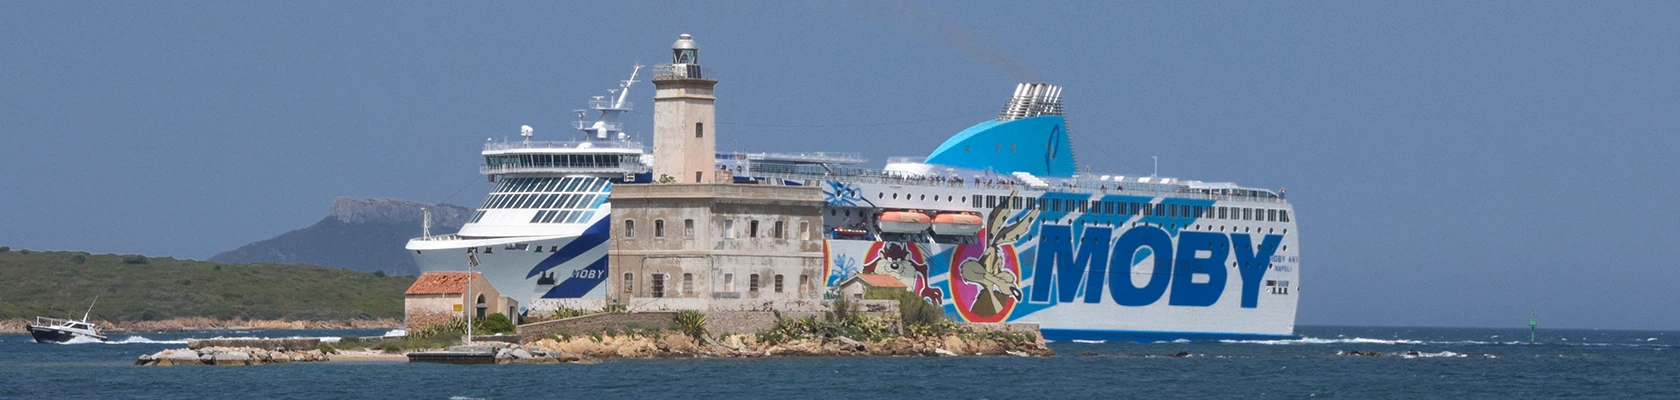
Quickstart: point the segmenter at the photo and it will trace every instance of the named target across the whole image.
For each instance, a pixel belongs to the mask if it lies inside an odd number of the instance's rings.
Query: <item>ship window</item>
[[[1283,222],[1290,222],[1289,217],[1288,210],[1281,210],[1279,211],[1280,221]]]
[[[784,239],[784,221],[775,221],[773,225],[772,233],[772,237],[776,239]]]
[[[724,275],[724,285],[723,292],[733,292],[736,290],[734,288],[733,275],[732,273],[728,273]]]
[[[661,219],[656,219],[654,222],[654,237],[664,237],[664,221]]]
[[[624,238],[633,238],[635,225],[634,224],[634,220],[624,220]]]
[[[981,207],[981,201],[979,196],[975,196],[973,199],[972,204],[973,207],[977,208]]]
[[[562,208],[577,208],[578,203],[586,196],[574,194],[570,194],[568,195],[564,195],[568,198],[565,204]]]
[[[704,123],[697,122],[695,126],[695,138],[704,138]]]
[[[546,214],[541,222],[544,223],[549,223],[553,222],[555,218],[559,216],[560,212],[553,210],[544,211]]]
[[[1078,206],[1079,212],[1087,212],[1089,209],[1089,205],[1090,204],[1085,201],[1078,201]]]
[[[776,293],[783,293],[784,289],[783,281],[783,275],[778,274],[774,276],[774,289]]]
[[[1219,207],[1218,210],[1218,218],[1221,219],[1229,219],[1228,216],[1228,208],[1226,207]]]
[[[535,213],[529,223],[538,223],[542,222],[543,217],[547,215],[547,211],[540,211]]]
[[[759,274],[751,274],[749,278],[749,291],[756,294],[759,290]]]
[[[578,222],[587,222],[592,218],[596,211],[585,211],[580,213],[579,212]]]
[[[757,238],[758,234],[759,220],[751,220],[749,223],[749,238]]]
[[[605,190],[610,184],[610,182],[605,180],[598,179],[594,180],[589,191],[592,192],[601,192]]]
[[[1275,222],[1277,218],[1277,210],[1267,209],[1267,222]]]
[[[504,208],[519,208],[519,204],[524,200],[527,195],[523,194],[517,195],[512,195],[510,200]]]
[[[549,179],[547,183],[542,191],[547,192],[553,192],[556,187],[561,183],[561,179]]]
[[[576,191],[582,182],[582,179],[577,179],[569,179],[569,182],[567,182],[562,191],[567,192],[571,192]]]
[[[534,194],[525,195],[521,202],[519,208],[530,208],[531,204],[541,196]]]
[[[557,194],[551,194],[546,196],[547,197],[542,207],[545,208],[555,208],[554,204],[558,200],[564,196]]]
[[[1131,202],[1128,210],[1131,215],[1140,215],[1143,210],[1140,206],[1140,203],[1136,202]]]
[[[623,293],[629,294],[633,293],[633,289],[634,277],[633,273],[625,273],[623,279]]]
[[[1021,209],[1023,201],[1021,197],[1017,196],[1012,196],[1011,199],[1012,204],[1012,208],[1017,209]]]
[[[996,196],[992,195],[986,195],[985,207],[990,208],[996,208]]]

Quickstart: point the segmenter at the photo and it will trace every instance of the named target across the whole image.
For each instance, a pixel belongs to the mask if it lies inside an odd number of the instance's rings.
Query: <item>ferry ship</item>
[[[696,44],[684,34],[673,47],[673,64],[656,66],[656,84],[664,76],[673,96],[704,100],[676,111],[693,121],[693,138],[656,144],[655,154],[646,157],[638,143],[625,140],[616,118],[631,107],[625,100],[635,74],[610,101],[592,100],[598,121],[575,124],[591,137],[581,142],[529,142],[485,144],[483,173],[499,184],[459,234],[413,239],[408,246],[424,271],[461,270],[474,261],[495,286],[510,295],[528,291],[530,308],[603,306],[610,205],[605,199],[613,184],[687,180],[690,170],[697,183],[713,168],[738,184],[818,186],[825,197],[822,232],[826,298],[837,298],[840,284],[859,274],[889,275],[954,319],[969,322],[1038,322],[1046,339],[1140,341],[1292,338],[1299,285],[1299,235],[1292,207],[1280,190],[1150,175],[1099,174],[1079,170],[1058,85],[1020,83],[997,117],[960,131],[924,157],[893,157],[879,170],[858,166],[867,161],[855,153],[715,153],[714,165],[677,165],[658,156],[661,151],[713,153],[715,135],[706,135],[704,126],[711,123],[711,73],[698,66]]]
[[[610,202],[606,201],[613,184],[639,179],[646,180],[649,169],[642,145],[624,132],[620,117],[634,108],[627,98],[641,68],[639,64],[619,87],[589,101],[589,110],[576,110],[579,117],[572,127],[584,134],[581,141],[532,141],[533,128],[523,125],[520,142],[486,142],[481,153],[486,162],[479,171],[496,185],[458,233],[434,236],[428,232],[406,244],[422,272],[473,270],[481,273],[503,294],[530,305],[529,299],[572,299],[582,303],[549,305],[598,308],[604,294],[601,283],[606,280]],[[591,112],[596,113],[593,121],[583,120]]]

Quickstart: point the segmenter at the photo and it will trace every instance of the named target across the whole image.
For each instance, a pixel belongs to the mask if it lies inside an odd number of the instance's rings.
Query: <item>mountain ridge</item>
[[[419,275],[418,267],[404,249],[406,241],[421,234],[423,209],[431,211],[433,233],[449,233],[458,231],[471,215],[473,209],[451,204],[432,204],[388,198],[366,199],[339,197],[332,204],[326,217],[309,226],[213,255],[208,261],[226,263],[303,263],[368,272],[381,271],[395,275]]]

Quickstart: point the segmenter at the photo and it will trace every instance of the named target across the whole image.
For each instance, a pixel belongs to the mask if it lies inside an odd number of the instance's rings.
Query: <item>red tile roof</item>
[[[466,291],[468,280],[467,272],[424,272],[407,290],[404,295],[426,295],[449,294],[460,294]],[[482,273],[472,272],[472,279],[477,280],[483,279]]]
[[[897,278],[893,276],[880,274],[859,274],[856,278],[861,280],[866,284],[873,287],[882,288],[907,288],[907,285],[902,282]]]

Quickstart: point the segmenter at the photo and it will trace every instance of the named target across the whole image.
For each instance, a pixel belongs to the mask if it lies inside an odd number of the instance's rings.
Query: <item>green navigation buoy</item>
[[[1535,332],[1537,325],[1537,320],[1535,312],[1532,308],[1531,311],[1531,316],[1529,320],[1529,324],[1531,329],[1530,342],[1532,345],[1535,341]]]

